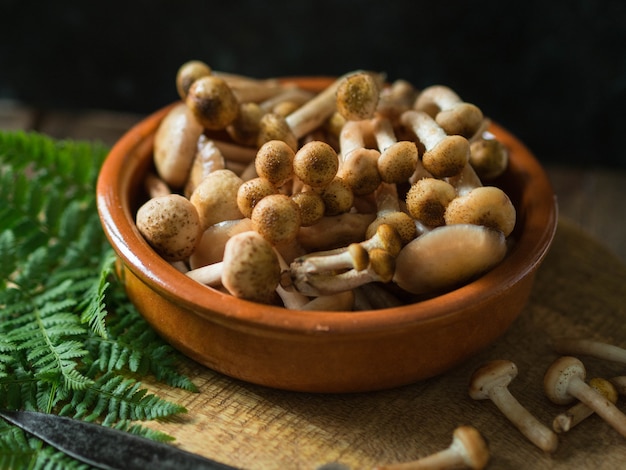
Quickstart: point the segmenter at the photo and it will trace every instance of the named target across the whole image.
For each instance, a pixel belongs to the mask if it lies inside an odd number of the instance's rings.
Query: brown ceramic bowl
[[[98,209],[104,229],[120,260],[120,268],[129,298],[154,329],[176,348],[203,365],[232,377],[253,383],[287,390],[313,392],[349,392],[370,391],[400,386],[440,374],[475,354],[501,336],[521,312],[528,299],[537,269],[549,249],[557,224],[557,209],[554,195],[544,170],[525,146],[506,130],[494,124],[490,130],[510,149],[510,167],[497,183],[508,193],[518,212],[517,225],[513,235],[517,243],[501,264],[475,281],[443,295],[397,308],[356,312],[302,312],[241,300],[201,285],[182,274],[156,254],[139,233],[134,222],[135,211],[142,200],[142,180],[152,164],[153,141],[156,130],[169,106],[148,117],[127,132],[112,149],[102,168],[97,185]],[[301,86],[318,91],[328,85],[330,78],[290,78]]]

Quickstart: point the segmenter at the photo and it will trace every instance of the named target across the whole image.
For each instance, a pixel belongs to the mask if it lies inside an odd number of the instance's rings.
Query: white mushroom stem
[[[402,124],[413,131],[425,148],[425,152],[422,156],[422,163],[425,169],[434,176],[440,178],[457,175],[469,163],[470,151],[470,145],[467,139],[459,135],[448,135],[426,112],[411,110],[402,114],[401,119]]]
[[[553,349],[560,354],[573,356],[582,355],[594,357],[600,359],[619,363],[626,364],[626,349],[600,341],[588,339],[576,338],[554,338],[550,341]]]
[[[223,155],[213,140],[208,138],[203,133],[198,140],[197,151],[192,164],[184,189],[185,196],[189,197],[204,178],[214,171],[226,168],[226,163]]]
[[[577,399],[588,406],[624,437],[626,437],[626,416],[608,399],[585,383],[586,370],[582,362],[577,358],[570,356],[562,356],[549,367],[544,377],[544,390],[548,399],[557,404],[567,404]]]
[[[355,195],[366,195],[372,193],[378,187],[382,180],[378,168],[378,159],[380,155],[380,151],[365,147],[365,141],[363,125],[362,121],[347,121],[342,128],[340,135],[340,162],[338,175],[342,177],[351,188]]]
[[[440,85],[432,85],[422,90],[415,101],[414,108],[420,110],[427,112],[434,117],[439,125],[449,134],[459,134],[468,138],[476,134],[484,119],[482,112],[478,107],[470,103],[464,102],[453,90],[448,87]]]
[[[393,281],[402,289],[415,294],[435,293],[455,287],[474,278],[496,266],[504,258],[507,249],[506,240],[502,233],[482,226],[469,224],[459,224],[437,227],[414,239],[403,248],[396,259],[396,270]],[[419,262],[419,269],[415,268]]]
[[[461,171],[457,174],[444,179],[456,189],[457,195],[464,196],[474,189],[483,186],[483,183],[471,165],[472,164],[466,164]]]
[[[490,399],[496,406],[523,435],[539,448],[547,452],[554,452],[558,444],[558,437],[553,431],[543,424],[525,408],[517,400],[508,389],[508,385],[518,374],[517,366],[513,362],[506,360],[494,360],[483,365],[474,372],[470,380],[469,389],[469,394],[472,399],[477,400]]]
[[[377,161],[379,173],[383,181],[387,183],[399,183],[406,182],[414,173],[417,167],[418,157],[418,150],[416,144],[410,141],[398,141],[395,134],[391,121],[384,117],[378,116],[372,120],[372,130],[380,155]]]
[[[375,470],[414,470],[459,469],[475,469],[477,470],[485,468],[490,458],[490,453],[486,442],[478,430],[471,426],[460,426],[454,430],[452,442],[448,448],[427,456],[415,461],[384,465],[375,467]]]
[[[223,155],[228,162],[233,162],[245,164],[248,164],[254,161],[257,151],[255,147],[247,147],[218,139],[214,139],[213,142]]]
[[[293,103],[299,106],[311,100],[316,95],[311,92],[295,86],[293,87],[288,87],[278,94],[258,104],[264,112],[275,112],[275,108],[286,102]]]
[[[189,271],[186,275],[200,283],[215,287],[221,284],[235,297],[258,302],[269,303],[279,284],[281,272],[279,260],[273,247],[261,235],[254,231],[249,231],[232,236],[226,244],[223,261]]]
[[[559,433],[568,431],[589,417],[594,414],[594,410],[584,403],[578,402],[565,412],[556,416],[553,422],[553,429]],[[618,393],[614,385],[608,380],[600,378],[594,378],[589,381],[589,386],[614,404],[617,403]]]
[[[305,295],[314,296],[327,295],[353,289],[364,284],[372,282],[389,282],[392,277],[394,269],[394,257],[383,249],[375,248],[369,253],[370,261],[368,267],[359,271],[352,269],[338,274],[322,273],[305,273],[301,271],[292,272],[292,281],[297,290]]]

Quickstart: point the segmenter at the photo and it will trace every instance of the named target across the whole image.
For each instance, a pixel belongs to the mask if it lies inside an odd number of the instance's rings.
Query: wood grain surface
[[[156,393],[181,403],[189,409],[188,415],[166,422],[153,422],[148,425],[173,435],[180,447],[244,469],[314,469],[321,464],[338,461],[354,469],[368,469],[380,464],[414,460],[449,446],[454,427],[464,424],[474,425],[488,441],[491,453],[490,469],[615,469],[626,463],[626,439],[595,415],[560,437],[558,450],[550,456],[537,448],[509,423],[490,401],[473,401],[467,394],[469,377],[478,366],[493,359],[509,359],[518,366],[519,374],[509,387],[512,394],[543,423],[550,426],[554,417],[569,407],[550,403],[543,391],[543,374],[558,356],[550,347],[550,337],[569,336],[593,338],[626,347],[626,267],[613,254],[566,219],[561,219],[552,249],[538,272],[531,299],[522,314],[505,335],[489,348],[459,367],[433,379],[396,389],[372,393],[337,395],[321,395],[286,392],[252,385],[228,378],[191,362],[184,367],[201,391],[195,394],[168,388],[147,381],[143,383]],[[580,356],[588,369],[588,378],[626,374],[625,366]]]

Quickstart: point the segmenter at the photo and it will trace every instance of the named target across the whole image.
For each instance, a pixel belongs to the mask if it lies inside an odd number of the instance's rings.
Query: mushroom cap
[[[253,147],[257,144],[260,125],[260,121],[265,113],[257,103],[251,102],[240,103],[238,113],[236,117],[226,128],[229,135],[233,141],[239,144]]]
[[[183,101],[185,100],[189,89],[195,80],[204,76],[211,75],[212,69],[204,62],[197,60],[190,60],[190,61],[183,63],[179,68],[176,75],[176,86],[178,94]]]
[[[293,176],[293,161],[296,154],[291,147],[283,141],[279,140],[272,140],[263,144],[257,152],[255,160],[255,168],[258,176],[265,178],[275,186],[280,186]]]
[[[401,247],[405,245],[417,237],[417,229],[414,220],[406,213],[399,211],[387,211],[382,213],[378,214],[377,218],[368,226],[366,233],[366,238],[370,238],[379,231],[381,226],[393,227],[396,240],[399,236],[399,246],[395,255],[400,251]]]
[[[205,176],[192,193],[189,199],[196,208],[198,212],[202,228],[204,230],[217,223],[226,220],[230,220],[242,218],[243,214],[239,209],[237,203],[237,195],[240,187],[244,181],[232,171],[228,169],[218,169]]]
[[[266,303],[270,301],[280,281],[281,270],[278,258],[271,244],[257,232],[249,231],[235,235],[229,239],[225,246],[223,263],[222,284],[234,296],[248,300]]]
[[[258,232],[273,245],[277,245],[292,242],[296,238],[299,229],[301,225],[299,207],[289,196],[282,194],[273,194],[265,197],[256,204],[252,212],[251,217],[253,227]]]
[[[189,200],[179,194],[170,194],[149,199],[138,210],[136,214],[136,224],[139,231],[149,244],[167,261],[179,261],[187,259],[194,252],[201,235],[201,225],[197,210]]]
[[[505,171],[508,166],[509,156],[508,150],[504,144],[495,138],[481,138],[472,141],[470,144],[470,163],[481,180],[485,181],[492,180],[499,176]]]
[[[338,86],[336,94],[337,104],[337,110],[345,119],[349,120],[358,121],[371,118],[377,107],[380,95],[380,89],[375,79],[371,74],[364,72],[360,72],[345,77]]]
[[[236,196],[236,203],[238,208],[244,217],[251,217],[254,207],[266,196],[278,193],[276,188],[268,179],[261,177],[256,177],[242,183],[238,189]]]
[[[418,158],[418,150],[415,142],[407,141],[400,141],[383,150],[377,161],[378,171],[383,181],[387,183],[399,183],[406,182],[413,174],[417,166]]]
[[[435,146],[425,152],[422,157],[422,163],[425,169],[434,176],[438,178],[448,177],[456,175],[460,173],[468,162],[470,155],[470,146],[469,142],[465,137],[458,135],[448,135],[441,140]]]
[[[518,374],[518,369],[514,362],[507,360],[498,359],[486,363],[474,371],[470,379],[469,388],[469,394],[472,399],[476,400],[489,399],[491,389],[498,387],[506,387]]]
[[[337,153],[328,143],[321,141],[312,141],[303,145],[295,154],[293,162],[294,174],[304,183],[314,188],[320,188],[329,184],[337,174],[339,166],[339,161]]]
[[[459,454],[468,468],[475,469],[483,469],[488,463],[490,458],[490,454],[487,443],[478,430],[472,426],[464,425],[456,428],[453,433],[453,442],[452,447],[458,447]]]
[[[407,291],[416,294],[441,291],[455,287],[474,278],[497,265],[504,258],[507,249],[506,240],[502,233],[482,226],[467,224],[459,224],[438,227],[414,239],[401,250],[396,261],[397,266],[394,280],[398,286]]]
[[[170,110],[160,124],[155,135],[154,146],[154,162],[158,175],[172,188],[181,188],[187,180],[197,149],[198,141],[203,132],[203,128],[198,122],[189,108],[183,103],[179,103]]]
[[[515,226],[516,220],[516,210],[508,196],[503,190],[494,186],[482,186],[473,189],[466,194],[458,197],[449,202],[445,211],[444,217],[446,224],[450,225],[455,224],[471,224],[482,225],[502,232],[506,238],[511,234]]]
[[[461,102],[447,109],[442,110],[438,112],[435,118],[436,122],[442,127],[447,134],[452,135],[460,135],[469,138],[475,134],[481,126],[483,119],[483,113],[476,105],[465,102]]]
[[[544,375],[544,391],[546,395],[553,403],[563,405],[570,403],[576,399],[569,391],[571,380],[578,380],[585,381],[586,371],[582,362],[577,358],[570,356],[562,356],[552,363]]]
[[[213,225],[206,229],[202,234],[194,252],[189,258],[189,265],[191,270],[223,261],[224,250],[226,242],[234,235],[240,233],[253,230],[252,224],[250,218],[243,218],[234,220],[226,220]]]
[[[354,199],[354,194],[351,188],[343,178],[339,176],[335,176],[332,181],[321,190],[320,194],[324,207],[324,215],[328,216],[332,216],[347,212],[353,207]]]
[[[193,82],[186,97],[185,102],[189,107],[202,126],[211,130],[219,130],[224,129],[235,120],[239,112],[239,104],[237,99],[233,92],[224,79],[214,75],[208,75],[199,78]]]
[[[378,170],[378,159],[381,153],[374,149],[358,148],[353,150],[347,155],[344,156],[344,160],[339,173],[344,180],[350,187],[355,195],[360,196],[370,194],[376,190],[382,181],[381,175]]]
[[[444,214],[449,203],[456,198],[456,190],[451,184],[443,180],[435,178],[426,177],[415,182],[408,190],[405,198],[407,210],[412,217],[418,220],[428,227],[434,227],[444,225],[445,223]]]
[[[298,141],[287,121],[285,117],[276,113],[271,112],[264,114],[259,123],[259,130],[257,142],[257,146],[260,147],[265,143],[272,140],[279,140],[284,142],[295,151],[298,149]]]
[[[301,226],[306,227],[311,226],[318,222],[324,216],[325,210],[325,205],[322,197],[315,191],[302,191],[291,195],[292,200],[298,205],[300,211],[301,221]]]

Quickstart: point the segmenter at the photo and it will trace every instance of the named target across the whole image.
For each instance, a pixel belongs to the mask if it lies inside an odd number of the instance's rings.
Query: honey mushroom
[[[470,378],[469,389],[469,394],[472,399],[477,400],[490,399],[496,406],[523,435],[543,451],[551,453],[555,451],[558,445],[558,437],[553,431],[543,424],[525,408],[517,400],[508,389],[508,385],[518,374],[517,366],[513,362],[506,360],[493,360],[476,369]]]
[[[379,83],[370,73],[357,73],[346,76],[339,84],[336,93],[336,106],[339,114],[349,121],[359,121],[371,118],[376,110],[379,101],[380,93]]]
[[[338,215],[349,211],[353,206],[355,201],[355,197],[351,187],[345,182],[344,178],[339,176],[335,176],[330,183],[329,183],[319,191],[319,195],[322,201],[324,209],[324,215],[329,216]]]
[[[482,186],[473,189],[464,195],[456,197],[447,204],[444,214],[444,220],[447,225],[460,224],[474,224],[500,231],[507,237],[512,233],[516,222],[516,210],[508,196],[502,189],[494,186]]]
[[[284,142],[277,140],[273,140],[265,143],[261,146],[257,152],[254,163],[257,175],[262,178],[264,178],[277,188],[281,186],[293,177],[293,163],[295,156],[295,151]]]
[[[390,282],[393,276],[394,268],[394,256],[387,251],[381,248],[374,248],[368,252],[369,256],[369,265],[364,269],[359,270],[353,269],[337,273],[306,273],[301,270],[291,271],[291,280],[296,289],[304,295],[312,296],[329,295],[344,291],[351,290],[359,286],[372,282],[380,282],[385,283]]]
[[[255,205],[250,216],[253,228],[274,246],[286,244],[294,241],[298,233],[300,226],[300,215],[298,206],[289,196],[281,194],[272,194],[264,197]]]
[[[305,144],[296,151],[293,160],[293,171],[295,176],[306,185],[316,189],[321,189],[328,185],[336,176],[339,166],[339,159],[335,150],[328,144],[322,141],[315,140]]]
[[[189,108],[183,103],[179,103],[168,112],[157,129],[154,142],[153,160],[158,174],[169,186],[175,189],[181,188],[187,180],[190,169],[197,151],[198,140],[203,132],[203,128],[198,122]]]
[[[552,363],[546,372],[544,378],[544,390],[547,397],[555,404],[564,405],[568,404],[576,399],[585,404],[623,436],[626,437],[626,416],[607,398],[592,388],[585,382],[586,372],[584,365],[580,360],[572,356],[562,356]]]
[[[290,267],[292,277],[306,276],[310,273],[319,273],[345,269],[354,269],[359,272],[369,265],[369,252],[376,248],[385,250],[393,256],[398,254],[402,246],[402,242],[397,232],[391,225],[381,224],[370,238],[361,242],[350,243],[347,247],[309,253],[295,259]]]
[[[359,121],[346,121],[341,130],[340,135],[340,161],[338,175],[342,177],[352,190],[355,195],[360,196],[370,194],[378,187],[382,180],[378,168],[378,159],[380,155],[379,151],[375,149],[366,148],[364,134],[363,123]]]
[[[508,166],[509,158],[509,154],[508,150],[503,143],[498,140],[494,135],[486,131],[479,136],[470,141],[470,164],[477,174],[481,181],[487,181],[495,179],[503,173]]]
[[[566,432],[594,414],[594,410],[586,404],[582,402],[578,402],[565,412],[561,413],[554,418],[552,426],[555,432],[559,433]],[[588,383],[589,387],[595,390],[612,403],[615,404],[618,398],[618,393],[614,385],[608,380],[601,378],[592,378]]]
[[[193,82],[188,91],[185,102],[197,120],[205,129],[212,130],[220,130],[224,129],[235,120],[239,112],[239,101],[226,81],[218,76],[211,74],[197,79]]]
[[[260,121],[260,128],[258,146],[269,140],[283,140],[296,151],[298,147],[298,140],[320,126],[337,110],[337,90],[344,81],[353,75],[364,73],[369,74],[369,72],[355,71],[343,75],[311,99],[291,113],[284,117],[274,113],[266,113]]]
[[[247,300],[263,303],[271,303],[280,279],[281,272],[278,258],[271,244],[261,235],[255,231],[248,231],[232,236],[226,243],[222,261],[188,271],[186,275],[198,282],[213,287],[223,286],[233,296]]]
[[[378,116],[371,121],[373,135],[375,139],[380,154],[377,160],[377,165],[378,171],[383,182],[388,183],[402,183],[408,181],[415,171],[417,166],[418,158],[418,150],[415,142],[406,140],[400,141],[397,140],[391,121],[387,118]]]
[[[425,151],[422,157],[422,165],[429,173],[438,178],[450,177],[459,174],[469,161],[470,153],[470,145],[468,140],[460,135],[449,135],[437,124],[433,118],[426,113],[421,111],[409,110],[401,115],[401,123],[414,132],[418,139],[425,146]]]
[[[423,225],[422,232],[427,231],[435,227],[445,225],[446,222],[444,216],[446,209],[450,202],[456,198],[457,194],[455,188],[449,183],[443,180],[431,177],[425,177],[413,183],[407,192],[405,198],[407,210],[411,217]]]
[[[199,60],[191,60],[182,64],[179,68],[176,75],[176,88],[179,96],[183,101],[186,99],[189,89],[193,83],[198,79],[212,74],[212,68],[205,63]]]
[[[470,103],[464,102],[451,88],[441,85],[432,85],[422,90],[418,95],[414,105],[414,109],[426,112],[434,118],[439,126],[449,135],[458,134],[470,139],[480,128],[484,118],[481,110],[476,106]]]
[[[466,224],[457,224],[437,227],[419,236],[403,247],[396,259],[396,270],[393,280],[397,285],[406,291],[417,295],[441,292],[464,283],[493,268],[505,257],[507,249],[506,239],[502,233],[480,225]],[[415,269],[418,262],[420,269]]]
[[[453,437],[452,442],[448,448],[427,456],[415,461],[375,466],[375,470],[421,470],[450,469],[454,468],[461,469],[465,468],[479,470],[486,467],[490,459],[490,454],[488,446],[486,442],[480,433],[474,426],[464,425],[456,428],[453,432]]]
[[[235,201],[238,209],[244,217],[250,218],[254,208],[264,197],[278,193],[277,189],[268,179],[261,177],[257,177],[246,181],[243,181],[236,191]]]
[[[188,199],[196,207],[200,220],[201,226],[203,231],[215,224],[222,221],[242,218],[243,215],[238,206],[237,201],[237,196],[239,189],[243,183],[240,177],[230,170],[226,169],[219,169],[208,174],[198,185]]]
[[[226,168],[226,162],[222,153],[213,140],[202,134],[199,138],[197,144],[197,150],[190,169],[188,175],[184,188],[184,195],[189,198],[194,190],[205,177],[210,173],[217,170]]]
[[[136,212],[136,224],[139,231],[148,243],[161,256],[168,261],[173,262],[186,260],[194,251],[201,235],[201,224],[199,215],[194,205],[186,198],[177,194],[170,194],[149,199]]]
[[[387,86],[382,87],[377,108],[376,113],[391,121],[394,125],[397,124],[399,117],[403,112],[412,108],[415,102],[418,92],[414,86],[409,81],[402,79],[397,79]]]
[[[321,220],[325,213],[325,206],[324,201],[318,192],[311,190],[301,191],[290,196],[292,200],[296,203],[300,211],[301,223],[301,227],[308,227],[314,225]]]
[[[376,205],[376,218],[368,227],[365,234],[366,238],[372,238],[377,231],[380,225],[384,224],[392,226],[396,231],[402,242],[402,247],[417,237],[418,233],[415,221],[412,217],[401,209],[396,185],[384,182],[379,185],[374,194]]]
[[[332,216],[325,216],[313,225],[308,227],[302,226],[299,231],[297,238],[298,243],[306,250],[312,252],[344,247],[354,242],[360,242],[364,240],[367,228],[375,218],[375,214],[365,213],[350,212]]]

